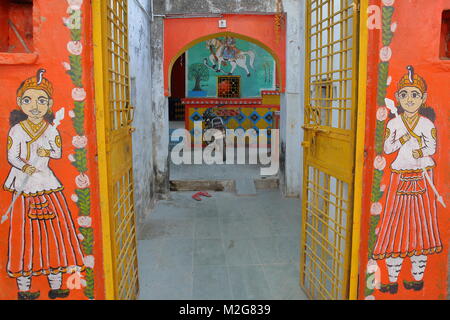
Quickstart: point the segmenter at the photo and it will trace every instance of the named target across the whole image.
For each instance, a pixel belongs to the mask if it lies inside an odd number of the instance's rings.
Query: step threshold
[[[211,191],[236,192],[236,181],[231,179],[225,179],[221,180],[170,180],[170,191]],[[253,179],[256,190],[260,190],[279,189],[279,178],[269,177],[265,178]]]

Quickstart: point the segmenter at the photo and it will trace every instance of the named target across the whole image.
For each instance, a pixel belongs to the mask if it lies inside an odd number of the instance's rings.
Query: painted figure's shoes
[[[398,283],[392,283],[388,284],[385,284],[387,285],[381,284],[381,285],[379,290],[384,293],[396,294],[398,291]]]
[[[40,297],[40,291],[35,292],[31,292],[28,291],[24,292],[18,292],[18,300],[34,300]]]
[[[412,290],[419,291],[423,289],[424,284],[423,280],[419,281],[408,281],[404,280],[403,282],[405,289],[410,290]]]
[[[53,289],[49,291],[48,295],[50,299],[62,298],[66,298],[69,296],[70,292],[70,290],[68,289],[57,289],[53,290]]]

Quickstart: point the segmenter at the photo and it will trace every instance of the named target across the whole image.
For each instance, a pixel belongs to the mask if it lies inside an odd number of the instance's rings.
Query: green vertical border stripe
[[[83,84],[82,80],[83,76],[82,58],[81,55],[72,55],[69,56],[70,69],[67,72],[76,88],[83,88]],[[74,105],[72,122],[76,133],[80,136],[85,135],[85,101],[74,101]],[[90,216],[91,210],[91,195],[89,187],[84,189],[76,189],[75,192],[78,198],[77,203],[79,210],[79,216]],[[79,232],[83,237],[81,244],[84,255],[93,255],[94,251],[93,245],[94,241],[94,233],[92,227],[80,227]],[[87,150],[84,148],[77,148],[74,155],[75,161],[72,163],[80,174],[84,174],[88,171],[87,164]],[[89,299],[94,299],[94,270],[87,266],[85,273],[86,286],[84,289],[85,296]],[[81,20],[76,25],[80,25],[80,29],[71,29],[71,41],[81,41],[82,37],[82,16],[81,9],[71,11],[73,18]]]
[[[388,86],[389,62],[385,61],[379,62],[378,72],[377,103],[379,107],[384,107]],[[389,46],[392,42],[394,34],[391,29],[393,13],[395,9],[391,6],[382,6],[382,43],[384,47]],[[368,251],[368,260],[372,258],[374,248],[377,238],[376,229],[380,220],[380,215],[372,215],[369,210],[370,217],[369,224]],[[381,188],[381,182],[384,174],[383,170],[374,169],[372,181],[371,202],[376,203],[382,199],[384,192],[380,190]],[[384,135],[386,120],[383,121],[377,120],[375,136],[375,152],[377,156],[383,156]],[[368,284],[373,276],[373,274],[366,274],[365,292],[365,296],[373,295],[374,289],[368,287]]]

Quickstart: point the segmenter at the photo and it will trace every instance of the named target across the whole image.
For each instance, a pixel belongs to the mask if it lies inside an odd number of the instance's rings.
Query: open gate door
[[[128,0],[99,0],[93,1],[94,29],[94,47],[96,118],[98,137],[98,154],[100,177],[100,191],[102,215],[105,265],[105,275],[106,295],[107,299],[136,299],[139,291],[138,280],[137,247],[133,191],[132,140],[131,134],[133,130],[131,126],[133,110],[130,103],[128,40]]]
[[[304,151],[301,260],[300,269],[300,283],[310,299],[348,299],[352,246],[352,235],[355,156],[358,80],[358,42],[359,26],[358,1],[348,0],[306,0],[306,71],[304,137]]]

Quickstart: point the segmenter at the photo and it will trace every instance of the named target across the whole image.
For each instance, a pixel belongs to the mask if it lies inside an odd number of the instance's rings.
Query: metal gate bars
[[[128,40],[128,0],[100,0],[93,2],[94,26],[94,51],[96,98],[96,111],[100,180],[100,189],[103,230],[103,242],[105,262],[105,280],[107,299],[136,299],[139,291],[134,199],[133,198],[134,185],[133,180],[131,124],[133,119],[133,109],[130,104]]]
[[[358,39],[359,23],[357,5],[355,1],[345,0],[306,0],[306,37],[305,122],[303,128],[305,132],[303,145],[304,151],[301,256],[300,273],[300,283],[310,299],[348,299],[349,287],[352,227],[354,169],[356,126],[358,59]]]

